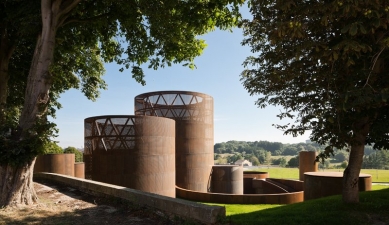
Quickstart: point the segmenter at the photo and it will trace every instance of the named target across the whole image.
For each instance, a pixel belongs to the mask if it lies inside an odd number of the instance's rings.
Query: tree
[[[289,155],[293,156],[298,154],[299,150],[298,151],[297,147],[291,145],[286,147],[285,148],[283,152],[283,155]]]
[[[271,157],[272,156],[270,151],[266,151],[265,160],[266,163],[269,167],[271,163],[272,162]]]
[[[221,158],[218,158],[216,163],[219,165],[227,164],[227,158],[223,157],[219,157]]]
[[[287,164],[286,158],[285,157],[281,157],[283,158],[280,158],[280,163],[278,164],[282,167],[285,167]]]
[[[225,152],[225,147],[224,142],[222,143],[216,143],[214,146],[214,153],[218,153],[221,154]]]
[[[133,78],[144,85],[144,76],[141,65],[149,61],[149,68],[157,69],[177,62],[194,69],[194,58],[201,54],[206,45],[198,37],[216,28],[228,29],[236,25],[240,17],[238,9],[243,0],[189,1],[137,1],[133,2],[110,0],[97,1],[89,0],[65,0],[15,1],[7,0],[0,3],[0,49],[0,120],[1,124],[0,147],[0,188],[2,192],[0,199],[0,206],[23,204],[31,204],[37,200],[32,181],[32,171],[36,156],[43,151],[43,146],[53,134],[54,124],[47,122],[47,116],[60,106],[56,101],[61,91],[84,84],[80,88],[92,100],[98,96],[97,89],[106,87],[101,77],[103,72],[102,61],[109,62],[115,61],[127,69],[131,68]],[[12,61],[29,57],[29,69],[21,68],[22,76],[15,76],[8,69]],[[16,102],[9,101],[11,90],[23,97]],[[18,89],[11,89],[10,80],[17,80]],[[33,41],[28,37],[33,37]]]
[[[63,153],[63,149],[59,146],[58,145],[56,142],[46,142],[44,145],[44,150],[43,154],[61,154]]]
[[[347,168],[348,162],[347,161],[343,161],[340,166],[340,167],[344,169]]]
[[[363,161],[362,168],[369,169],[389,169],[389,151],[387,150],[380,150],[382,151],[378,151],[367,156],[364,156]]]
[[[257,149],[258,150],[254,150],[253,155],[254,153],[255,157],[257,157],[260,163],[263,164],[265,163],[266,159],[266,151],[262,149],[261,150]]]
[[[257,157],[253,156],[251,156],[249,160],[251,163],[252,161],[252,165],[254,166],[256,166],[260,165],[260,163]]]
[[[347,152],[343,151],[339,151],[339,152],[335,154],[334,158],[335,158],[337,162],[342,162],[347,160]]]
[[[288,166],[291,167],[299,167],[299,157],[298,156],[291,158],[288,162]]]
[[[281,167],[285,167],[287,163],[286,158],[284,157],[280,157],[282,158],[274,159],[272,160],[272,164],[275,165],[279,165]]]
[[[70,147],[65,148],[63,152],[63,153],[67,154],[65,153],[71,153],[75,154],[75,162],[83,162],[83,154],[78,150],[74,147],[68,146]]]
[[[321,168],[322,170],[330,168],[330,164],[331,165],[328,159],[327,160],[321,161],[318,166],[320,170]]]
[[[227,163],[233,164],[238,160],[242,160],[243,158],[243,156],[239,153],[234,153],[234,154],[227,157]]]
[[[387,103],[389,95],[388,65],[389,55],[389,34],[387,30],[389,23],[389,3],[385,1],[316,1],[252,0],[250,4],[253,20],[245,20],[242,24],[246,38],[241,44],[251,46],[252,51],[259,55],[248,57],[244,63],[245,69],[241,75],[243,84],[250,94],[262,96],[255,103],[262,108],[271,105],[278,105],[285,108],[277,117],[296,119],[294,124],[276,125],[277,128],[285,130],[285,134],[299,135],[308,130],[312,131],[310,139],[318,144],[327,146],[321,157],[326,158],[333,154],[334,149],[348,149],[350,153],[348,166],[344,171],[342,200],[348,203],[359,202],[358,187],[355,183],[358,179],[362,163],[364,145],[372,145],[374,149],[388,148],[389,128],[389,107]]]

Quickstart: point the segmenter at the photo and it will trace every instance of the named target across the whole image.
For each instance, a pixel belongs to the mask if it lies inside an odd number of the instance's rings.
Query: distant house
[[[252,166],[252,163],[250,161],[246,160],[238,160],[233,164],[241,166]]]

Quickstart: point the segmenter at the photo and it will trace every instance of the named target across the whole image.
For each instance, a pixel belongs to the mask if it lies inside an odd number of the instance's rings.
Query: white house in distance
[[[252,163],[250,161],[246,160],[238,160],[233,164],[241,166],[252,166]]]

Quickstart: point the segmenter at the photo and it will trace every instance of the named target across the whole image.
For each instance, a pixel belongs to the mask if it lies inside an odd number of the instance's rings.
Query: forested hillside
[[[217,164],[230,164],[240,159],[246,159],[253,163],[253,165],[274,165],[296,167],[298,166],[298,153],[301,151],[314,151],[318,152],[323,151],[325,147],[313,142],[307,143],[285,144],[280,142],[258,141],[251,142],[245,141],[237,141],[233,140],[216,144],[214,146],[215,159]],[[365,155],[364,157],[363,168],[389,169],[389,150],[381,150],[377,151],[373,150],[371,146],[365,146]],[[338,150],[330,159],[320,166],[325,167],[330,167],[330,163],[342,163],[338,166],[344,167],[347,166],[349,156],[347,150]]]

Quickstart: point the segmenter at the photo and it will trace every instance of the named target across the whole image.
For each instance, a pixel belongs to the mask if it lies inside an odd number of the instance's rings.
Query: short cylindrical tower
[[[141,94],[135,97],[135,115],[145,115],[172,118],[176,121],[176,185],[186,189],[203,192],[207,192],[207,188],[210,177],[211,170],[214,163],[213,156],[214,135],[213,116],[213,98],[208,95],[196,92],[180,91],[160,91]]]
[[[86,177],[94,180],[127,187],[143,191],[154,193],[171,197],[175,197],[175,121],[167,118],[163,118],[147,116],[124,116],[106,116],[92,117],[85,119],[85,144],[84,149],[85,158]]]
[[[343,172],[305,172],[304,191],[304,200],[309,200],[334,195],[338,195],[342,194],[343,184]],[[372,186],[372,178],[370,174],[364,174],[360,173],[359,176],[358,182],[356,182],[359,191],[367,191],[371,190]]]
[[[216,165],[212,167],[211,183],[210,187],[211,185],[210,191],[213,193],[222,193],[235,194],[242,195],[243,193],[243,168],[242,166],[234,165]]]
[[[39,155],[36,160],[34,168],[34,173],[43,172],[62,174],[63,175],[74,176],[74,174],[75,154],[48,154],[44,155]]]
[[[316,160],[317,153],[313,151],[302,151],[300,152],[299,153],[299,180],[304,181],[304,173],[309,172],[317,172],[318,170],[318,163],[314,160]]]
[[[85,166],[84,162],[76,162],[74,165],[74,175],[75,177],[84,179],[85,177]]]

